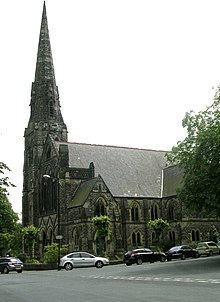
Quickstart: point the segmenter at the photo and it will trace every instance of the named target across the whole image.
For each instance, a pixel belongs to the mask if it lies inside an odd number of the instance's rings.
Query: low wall
[[[58,269],[58,267],[57,263],[42,263],[36,264],[28,263],[24,263],[24,265],[23,270],[25,271],[29,271],[46,270],[53,270]],[[111,262],[110,260],[110,265],[114,265],[123,263],[123,261],[119,260],[112,260]]]
[[[52,270],[57,269],[57,263],[42,263],[36,264],[28,263],[24,263],[24,265],[23,270],[27,271],[42,270]]]

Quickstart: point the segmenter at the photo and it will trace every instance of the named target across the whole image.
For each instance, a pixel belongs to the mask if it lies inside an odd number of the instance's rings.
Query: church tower
[[[22,207],[23,225],[37,225],[37,214],[38,202],[37,181],[38,171],[45,141],[48,135],[52,136],[54,140],[62,142],[67,142],[67,128],[65,124],[61,113],[58,88],[56,84],[49,34],[45,2],[44,1],[38,48],[36,67],[34,83],[32,83],[30,107],[30,116],[27,128],[26,128],[24,133],[25,145],[24,157],[23,178],[23,190]]]

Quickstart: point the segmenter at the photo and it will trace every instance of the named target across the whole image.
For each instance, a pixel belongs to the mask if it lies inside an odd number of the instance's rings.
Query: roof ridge
[[[100,144],[85,143],[73,142],[67,142],[57,141],[55,142],[61,144],[66,144],[72,145],[74,144],[79,145],[94,146],[105,147],[114,148],[123,149],[127,149],[142,150],[147,151],[164,152],[169,152],[166,150],[160,150],[144,148],[133,147],[123,146],[110,145]]]

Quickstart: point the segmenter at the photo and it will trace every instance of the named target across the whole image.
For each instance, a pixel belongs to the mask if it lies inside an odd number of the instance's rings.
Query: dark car
[[[21,260],[17,258],[11,257],[0,257],[0,270],[1,274],[7,274],[11,271],[15,271],[19,273],[22,273],[23,268],[23,264]]]
[[[183,260],[187,258],[198,258],[199,256],[199,254],[197,250],[190,247],[191,246],[184,245],[180,245],[182,246],[177,246],[173,247],[166,252],[168,262],[169,261],[171,261],[173,259],[178,259],[178,258]]]
[[[144,248],[140,249],[136,249],[129,251],[127,251],[124,255],[124,262],[127,266],[137,263],[135,264],[140,265],[144,262],[148,262],[152,263],[158,261],[164,262],[166,260],[166,256],[165,253],[155,252],[148,248]]]

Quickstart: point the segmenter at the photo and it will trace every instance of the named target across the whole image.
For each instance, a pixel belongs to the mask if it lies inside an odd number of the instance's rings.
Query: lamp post
[[[56,181],[57,183],[57,216],[57,231],[56,240],[58,240],[58,249],[57,262],[57,266],[58,272],[61,268],[60,267],[60,263],[61,245],[61,241],[63,237],[61,234],[60,225],[60,196],[59,182],[59,178],[54,178],[49,175],[43,175],[43,178],[51,179],[52,181]]]

